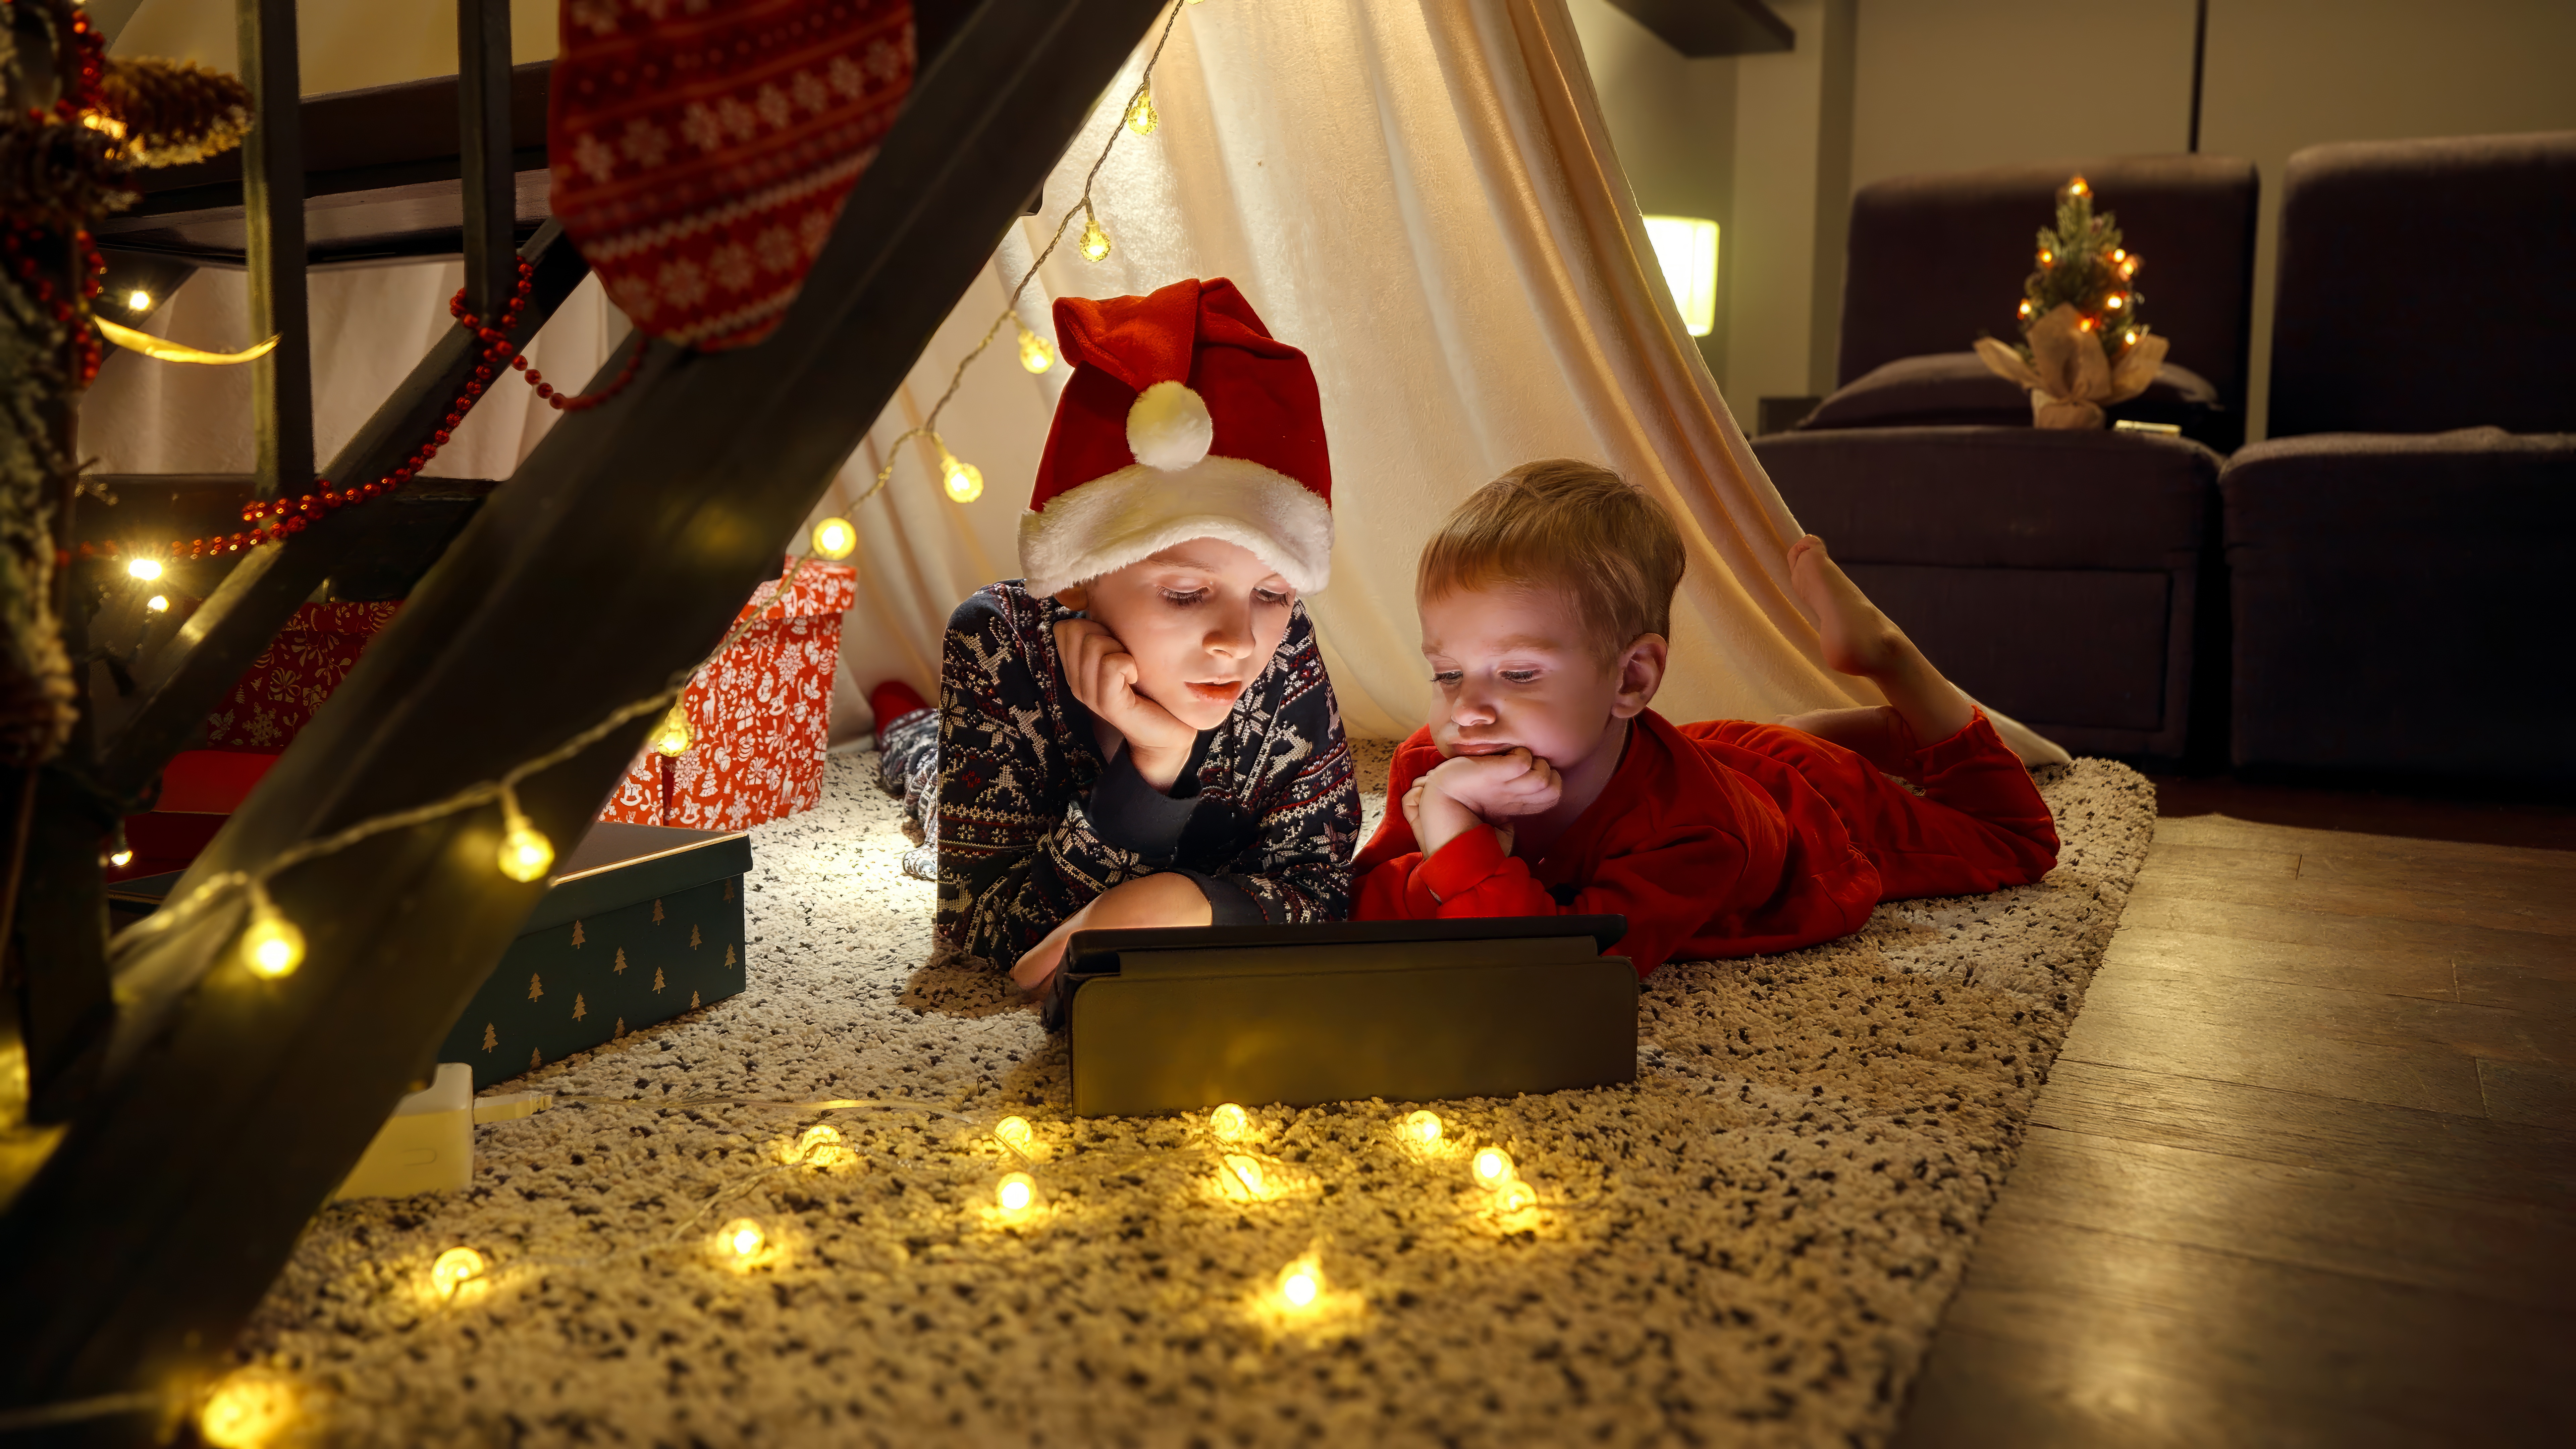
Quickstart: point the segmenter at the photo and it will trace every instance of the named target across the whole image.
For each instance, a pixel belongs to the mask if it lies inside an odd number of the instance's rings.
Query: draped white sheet
[[[1870,687],[1823,666],[1813,625],[1787,590],[1784,553],[1799,529],[1755,459],[1674,312],[1610,143],[1564,0],[1212,0],[1184,9],[1154,77],[1161,127],[1150,137],[1122,134],[1093,193],[1113,254],[1086,263],[1066,238],[1019,306],[1019,319],[1046,336],[1052,297],[1143,292],[1186,276],[1231,276],[1275,331],[1314,360],[1334,462],[1337,538],[1332,585],[1310,601],[1350,730],[1363,738],[1409,734],[1428,702],[1410,590],[1418,547],[1457,500],[1513,463],[1560,455],[1601,461],[1650,489],[1689,525],[1690,568],[1675,610],[1673,665],[1657,707],[1672,718],[1754,717],[1877,699]],[[859,597],[847,624],[834,704],[836,738],[867,727],[863,689],[891,677],[933,693],[945,616],[975,587],[1017,573],[1015,530],[1065,372],[1025,373],[1010,325],[970,367],[939,425],[949,448],[984,471],[984,498],[960,505],[941,493],[928,443],[903,443],[889,488],[858,505],[900,433],[923,418],[1080,189],[1142,66],[1151,35],[1048,179],[1041,214],[1018,223],[817,507],[859,523]],[[440,331],[461,269],[453,264],[325,273],[314,280],[318,429],[325,458]],[[124,359],[104,375],[85,412],[84,444],[110,472],[247,469],[246,375]],[[479,406],[433,472],[504,477],[552,421],[543,404],[502,391]],[[530,354],[557,380],[579,384],[625,329],[588,283]],[[239,274],[206,274],[190,284],[151,329],[204,347],[244,344]],[[1998,715],[2005,737],[2030,760],[2066,758],[2063,750]]]
[[[1748,447],[1673,309],[1616,158],[1563,0],[1222,0],[1186,8],[1154,75],[1160,130],[1119,138],[1093,194],[1113,254],[1094,265],[1066,245],[1049,258],[1021,314],[1034,321],[1052,296],[1139,293],[1189,275],[1233,277],[1275,331],[1313,358],[1332,447],[1338,537],[1332,586],[1309,602],[1353,733],[1399,737],[1419,723],[1428,698],[1410,592],[1417,550],[1439,519],[1466,493],[1518,461],[1564,455],[1604,462],[1652,491],[1689,525],[1690,569],[1675,611],[1673,667],[1657,707],[1673,718],[1753,717],[1877,699],[1870,687],[1823,666],[1813,625],[1787,590],[1785,547],[1800,531]],[[882,653],[869,664],[929,686],[940,601],[1013,562],[1011,537],[1053,393],[1027,386],[1008,355],[979,360],[941,427],[952,450],[985,468],[989,494],[970,508],[944,504],[916,460],[899,469],[892,498],[869,502],[858,518],[872,546],[917,565],[933,518],[948,525],[941,552],[975,560],[890,618],[909,658]],[[970,294],[852,468],[872,476],[878,451],[939,394],[955,357],[1000,309],[995,281]],[[1017,244],[1041,248],[1121,114],[1151,37],[1049,178],[1042,214],[1021,224]],[[2062,750],[1997,717],[2026,758],[2065,758]]]

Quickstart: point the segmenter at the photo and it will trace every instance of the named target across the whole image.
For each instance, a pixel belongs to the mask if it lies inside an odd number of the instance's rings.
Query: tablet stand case
[[[1601,955],[1625,933],[1625,919],[1616,915],[1077,932],[1047,1008],[1050,1026],[1069,1022],[1074,1112],[1081,1116],[1154,1114],[1232,1102],[1298,1104],[1371,1098],[1417,1100],[1508,1095],[1631,1082],[1637,1070],[1637,974],[1628,958]]]

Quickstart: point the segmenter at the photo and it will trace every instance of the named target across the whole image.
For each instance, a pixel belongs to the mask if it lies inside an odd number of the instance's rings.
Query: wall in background
[[[1715,333],[1699,340],[1701,353],[1723,389],[1728,367],[1726,289],[1732,263],[1737,61],[1733,58],[1687,59],[1629,15],[1603,0],[1568,0],[1616,152],[1642,212],[1711,218],[1720,224],[1719,283],[1720,308]]]
[[[1852,150],[1854,0],[1773,0],[1772,8],[1798,35],[1791,52],[1738,57],[1734,176],[1734,267],[1727,286],[1728,369],[1722,381],[1731,406],[1749,432],[1760,397],[1820,394],[1831,374],[1830,327],[1818,332],[1818,310],[1838,302]]]
[[[2576,85],[2569,72],[2576,55],[2576,5],[2564,0],[2341,0],[2331,7],[2291,0],[2211,0],[2202,130],[2202,150],[2246,157],[2258,164],[2265,194],[2258,238],[2250,409],[2257,430],[2263,425],[2268,396],[2273,288],[2281,185],[2289,155],[2305,146],[2328,142],[2576,129]]]

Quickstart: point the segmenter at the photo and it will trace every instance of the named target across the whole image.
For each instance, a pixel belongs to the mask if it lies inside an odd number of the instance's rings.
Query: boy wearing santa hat
[[[1076,929],[1338,920],[1349,914],[1350,861],[1361,812],[1340,716],[1299,596],[1326,584],[1332,533],[1329,467],[1316,385],[1303,353],[1274,339],[1230,281],[1183,281],[1142,297],[1058,300],[1054,314],[1061,354],[1072,367],[1019,534],[1025,578],[984,588],[951,615],[935,712],[898,685],[877,690],[884,779],[920,820],[939,884],[936,929],[943,944],[1008,968],[1023,989],[1041,989]]]

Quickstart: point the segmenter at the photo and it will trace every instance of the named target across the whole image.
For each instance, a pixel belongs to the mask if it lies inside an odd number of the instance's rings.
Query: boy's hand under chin
[[[1071,934],[1076,931],[1167,926],[1207,926],[1213,917],[1204,892],[1189,876],[1167,872],[1128,881],[1107,890],[1062,922],[1013,966],[1012,977],[1022,990],[1034,995],[1042,991],[1060,965]]]
[[[1538,814],[1554,807],[1562,797],[1562,782],[1553,765],[1522,747],[1498,754],[1454,756],[1424,775],[1415,792],[1408,792],[1404,808],[1423,852],[1431,856],[1467,830],[1488,826],[1495,829],[1507,854],[1513,846],[1512,817]]]
[[[1135,687],[1139,674],[1136,660],[1104,625],[1089,619],[1067,619],[1054,624],[1055,638],[1069,687],[1082,704],[1123,738],[1136,770],[1155,790],[1168,793],[1197,740],[1195,731]]]

